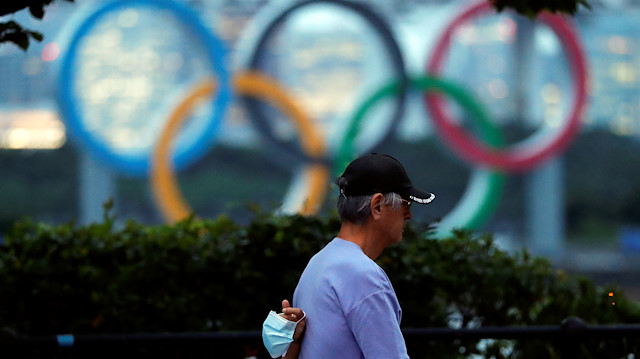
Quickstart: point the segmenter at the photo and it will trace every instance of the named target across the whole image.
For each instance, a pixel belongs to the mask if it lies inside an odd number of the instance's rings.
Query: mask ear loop
[[[296,322],[297,325],[298,323],[306,318],[306,313],[303,311],[302,310],[303,316],[297,321]]]
[[[306,318],[306,313],[303,311],[302,310],[303,316],[298,320],[294,322],[297,324],[301,321]],[[285,316],[287,315],[283,313],[279,313],[278,316],[280,316],[281,319],[283,317],[280,315],[285,315]],[[286,319],[287,320],[291,322],[293,322],[292,320]]]

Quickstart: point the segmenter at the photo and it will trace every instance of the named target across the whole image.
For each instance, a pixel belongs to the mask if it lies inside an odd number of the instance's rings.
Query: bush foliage
[[[81,227],[72,222],[53,226],[28,220],[17,222],[5,238],[5,244],[0,246],[0,327],[9,327],[19,335],[34,336],[67,333],[81,334],[222,331],[258,331],[269,310],[279,310],[282,298],[291,298],[299,276],[310,257],[332,239],[340,225],[335,214],[324,217],[281,216],[258,212],[248,225],[240,225],[223,216],[213,220],[191,218],[173,225],[147,226],[131,221],[119,226],[108,210],[103,222]],[[490,235],[478,235],[461,231],[445,241],[430,239],[428,225],[413,222],[406,228],[403,242],[388,248],[378,261],[391,278],[403,309],[403,328],[504,326],[511,325],[558,325],[565,317],[576,316],[591,324],[640,322],[640,308],[616,288],[599,287],[587,279],[568,276],[553,269],[548,260],[532,257],[525,252],[510,254],[498,249]],[[569,347],[552,342],[508,341],[435,341],[408,341],[411,358],[465,358],[475,353],[487,358],[619,358],[638,351],[638,344],[625,339],[611,340],[586,339]],[[202,348],[190,352],[185,348],[172,352],[174,357],[266,357],[260,343],[248,345],[229,345],[224,348]],[[157,347],[129,349],[140,357],[159,355]],[[30,353],[28,357],[51,357],[51,353]],[[110,357],[115,353],[107,351],[100,352]],[[56,352],[59,357],[69,352]]]

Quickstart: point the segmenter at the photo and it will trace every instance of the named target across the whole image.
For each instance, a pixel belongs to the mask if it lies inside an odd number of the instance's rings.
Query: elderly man
[[[388,246],[401,241],[405,222],[412,217],[410,207],[412,203],[427,204],[436,197],[432,194],[415,188],[402,165],[393,157],[382,154],[370,154],[359,158],[350,163],[335,183],[341,188],[337,207],[342,224],[338,235],[310,260],[301,277],[294,294],[292,310],[302,309],[306,314],[306,326],[303,341],[294,343],[286,358],[294,356],[300,349],[299,358],[306,359],[347,358],[378,358],[383,359],[408,358],[406,347],[400,328],[401,310],[396,295],[387,275],[374,261]]]

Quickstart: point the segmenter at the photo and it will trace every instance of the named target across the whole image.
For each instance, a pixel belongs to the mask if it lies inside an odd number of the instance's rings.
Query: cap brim
[[[409,192],[409,199],[414,202],[416,203],[423,204],[427,204],[431,202],[435,199],[435,195],[432,193],[423,191],[414,187]]]

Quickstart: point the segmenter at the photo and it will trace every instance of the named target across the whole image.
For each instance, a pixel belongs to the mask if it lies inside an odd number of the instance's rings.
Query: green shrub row
[[[213,220],[191,218],[173,225],[146,226],[132,221],[117,226],[114,217],[106,210],[104,222],[81,227],[72,222],[53,226],[28,220],[16,222],[0,246],[0,327],[10,328],[21,336],[34,336],[68,333],[80,334],[220,331],[258,331],[268,311],[279,309],[282,298],[291,298],[299,276],[310,257],[332,239],[340,225],[335,214],[323,217],[283,216],[257,212],[248,225],[240,225],[223,216]],[[588,279],[568,276],[555,270],[546,259],[532,257],[525,252],[510,254],[499,249],[489,235],[478,235],[462,231],[445,240],[430,240],[428,225],[413,222],[406,228],[403,242],[389,248],[378,261],[392,280],[403,309],[402,328],[534,325],[556,325],[569,316],[581,317],[587,324],[640,323],[640,308],[615,287],[598,287]],[[488,358],[620,358],[640,350],[638,342],[624,339],[608,340],[591,339],[569,346],[547,341],[476,341],[432,341],[424,339],[408,342],[411,358],[468,358],[472,353]],[[261,345],[253,343],[253,347],[230,345],[223,350],[217,349],[212,352],[228,358],[251,356],[266,357]],[[173,352],[174,357],[213,357],[210,351],[199,349],[194,352]],[[153,349],[130,348],[129,353],[152,356]],[[59,357],[69,352],[56,352]]]

